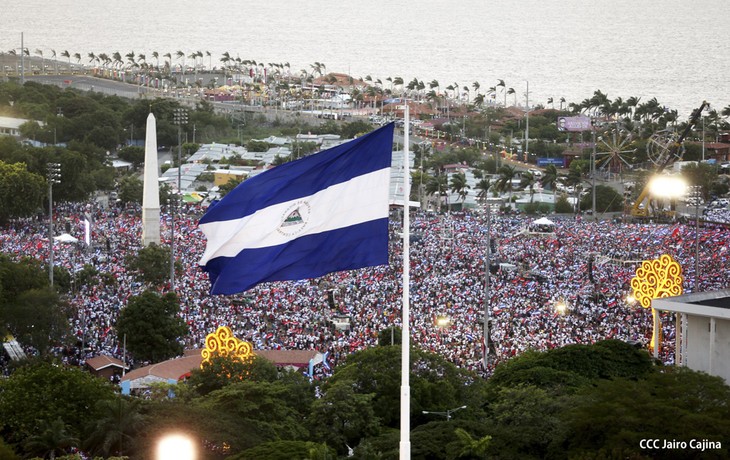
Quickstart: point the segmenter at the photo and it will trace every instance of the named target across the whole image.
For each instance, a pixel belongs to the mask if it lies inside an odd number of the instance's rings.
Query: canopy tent
[[[551,234],[555,232],[555,223],[548,219],[544,217],[536,220],[529,224],[528,229],[528,233],[546,234],[544,233]]]
[[[531,224],[536,225],[544,225],[555,226],[555,223],[548,219],[544,217],[541,218],[536,220]]]
[[[77,243],[79,240],[76,238],[67,233],[64,233],[60,235],[53,238],[55,240],[62,243]]]

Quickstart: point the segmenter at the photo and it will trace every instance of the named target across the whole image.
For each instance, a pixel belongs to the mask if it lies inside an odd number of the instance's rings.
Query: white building
[[[26,119],[6,117],[0,116],[0,135],[7,135],[17,137],[21,137],[20,129],[21,125],[31,120]],[[39,122],[42,127],[43,123]]]
[[[720,291],[695,293],[666,298],[654,299],[651,304],[656,310],[674,313],[676,317],[676,354],[675,363],[699,371],[724,378],[726,382],[730,384],[730,289]]]

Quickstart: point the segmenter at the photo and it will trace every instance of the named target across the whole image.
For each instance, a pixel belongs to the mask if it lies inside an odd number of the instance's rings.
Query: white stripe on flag
[[[332,186],[313,195],[277,204],[257,211],[251,215],[236,220],[210,222],[199,226],[208,240],[206,251],[198,264],[204,265],[210,260],[217,257],[235,257],[242,249],[261,248],[279,245],[303,236],[320,233],[388,217],[388,188],[390,177],[390,167],[381,170],[355,177],[348,181]],[[302,229],[293,236],[278,231],[290,212],[297,208],[297,203],[306,203],[305,207],[310,212]]]

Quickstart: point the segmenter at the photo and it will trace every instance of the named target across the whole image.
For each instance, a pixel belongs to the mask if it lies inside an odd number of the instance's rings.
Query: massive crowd
[[[720,226],[700,227],[699,278],[694,271],[695,249],[695,223],[662,224],[594,221],[589,217],[557,217],[554,233],[533,233],[528,230],[532,217],[492,214],[490,228],[492,254],[486,283],[487,223],[484,215],[464,213],[432,214],[418,212],[411,219],[410,279],[412,343],[441,355],[457,365],[488,375],[496,364],[530,349],[545,350],[573,343],[589,343],[610,337],[647,346],[652,332],[651,312],[627,301],[630,281],[640,261],[670,253],[682,265],[686,291],[727,288],[730,231]],[[390,265],[330,274],[320,279],[262,284],[245,293],[233,296],[210,296],[207,275],[197,266],[206,242],[196,223],[204,211],[199,205],[188,205],[183,215],[175,219],[175,245],[184,273],[177,276],[174,288],[180,299],[180,314],[191,330],[184,340],[186,348],[202,348],[205,336],[221,325],[229,325],[237,337],[251,342],[255,349],[316,349],[326,354],[331,369],[347,354],[373,345],[382,328],[401,325],[402,257],[401,225],[397,212],[393,213]],[[117,283],[74,286],[70,301],[73,307],[72,327],[82,345],[66,356],[69,361],[79,362],[101,353],[122,357],[122,341],[114,329],[116,318],[130,297],[147,288],[125,269],[125,256],[141,248],[141,222],[139,209],[106,208],[94,203],[56,206],[55,223],[83,241],[83,214],[93,216],[92,245],[55,243],[55,263],[74,273],[91,263],[99,272],[112,274]],[[41,218],[16,221],[3,229],[0,250],[15,257],[28,256],[47,262],[47,220]],[[674,318],[662,318],[663,338],[660,359],[670,364],[674,358]],[[489,365],[485,370],[482,365],[485,305],[489,313]],[[169,213],[163,212],[161,233],[163,245],[170,243]],[[350,327],[334,327],[333,318],[347,317]],[[568,307],[564,312],[555,309],[559,303]]]

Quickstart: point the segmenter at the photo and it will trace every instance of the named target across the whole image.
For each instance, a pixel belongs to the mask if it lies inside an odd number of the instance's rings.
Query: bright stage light
[[[164,437],[158,442],[156,454],[156,460],[196,460],[196,449],[191,439],[185,435],[179,434],[169,434]]]

